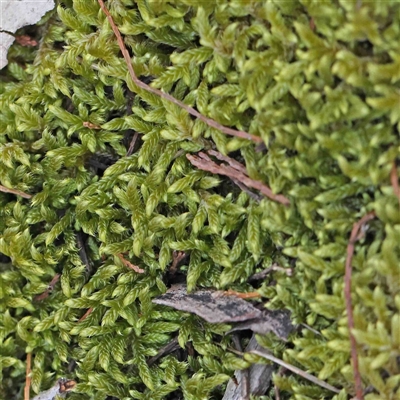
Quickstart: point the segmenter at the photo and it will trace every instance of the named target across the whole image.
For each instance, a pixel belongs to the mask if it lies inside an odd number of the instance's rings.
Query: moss
[[[1,398],[22,398],[26,352],[33,353],[32,388],[35,393],[52,386],[55,374],[79,381],[72,399],[160,399],[175,398],[196,399],[221,398],[226,380],[238,366],[248,366],[228,352],[230,336],[222,336],[227,327],[209,325],[195,317],[152,304],[151,299],[165,291],[174,250],[187,253],[180,268],[190,288],[209,287],[253,291],[247,277],[275,262],[294,271],[291,277],[277,270],[267,277],[259,289],[268,308],[291,310],[293,321],[313,328],[300,330],[284,345],[272,337],[258,338],[278,356],[344,390],[336,400],[355,394],[343,290],[346,249],[353,223],[370,210],[377,212],[363,239],[357,243],[353,263],[353,303],[360,367],[365,386],[370,389],[365,399],[395,399],[399,394],[400,289],[399,284],[399,204],[389,179],[392,164],[399,161],[400,99],[399,50],[400,6],[398,2],[325,1],[223,1],[219,2],[114,0],[108,5],[131,53],[136,75],[225,125],[248,131],[263,138],[265,150],[241,139],[229,137],[194,120],[176,106],[133,85],[108,22],[94,0],[65,1],[40,27],[41,43],[36,50],[13,45],[0,88],[0,184],[33,195],[31,199],[0,192],[0,316]],[[223,178],[193,168],[185,155],[214,147],[246,165],[248,175],[290,198],[290,208],[265,199],[258,202]],[[333,396],[293,375],[275,376],[282,398],[310,399]],[[190,351],[164,357],[149,367],[145,361],[177,335],[182,346],[190,342]],[[57,273],[62,277],[46,299],[36,300]],[[120,259],[121,252],[132,263],[145,270],[142,275],[131,271]],[[140,135],[131,155],[125,156],[135,131]],[[82,245],[89,259],[82,257]]]

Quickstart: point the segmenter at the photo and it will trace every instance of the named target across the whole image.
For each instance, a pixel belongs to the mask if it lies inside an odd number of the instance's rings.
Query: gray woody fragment
[[[54,386],[47,390],[40,393],[30,400],[55,400],[57,395],[58,398],[64,398],[68,392],[72,390],[76,385],[76,382],[72,380],[68,380],[64,378],[61,378],[56,382]]]
[[[249,384],[249,394],[255,396],[261,396],[265,393],[270,385],[272,374],[277,367],[273,364],[268,365],[262,364],[252,364],[248,370]],[[224,396],[222,400],[245,400],[242,394],[246,391],[242,386],[246,384],[243,371],[235,371],[236,382],[232,379],[229,380]],[[257,342],[254,334],[244,352],[248,352],[252,350],[264,350]]]
[[[201,290],[188,294],[185,285],[173,285],[166,293],[153,300],[153,303],[168,306],[180,310],[196,314],[209,323],[226,323],[246,321],[250,319],[261,318],[262,312],[249,303],[242,299],[235,296],[226,295],[222,292],[210,290]]]
[[[54,0],[38,0],[34,1],[20,0],[1,0],[0,3],[0,54],[0,70],[7,65],[7,52],[14,40],[13,34],[20,28],[24,26],[34,24],[38,22],[44,14],[54,8]]]
[[[285,341],[287,340],[288,336],[295,328],[292,324],[290,318],[290,312],[286,310],[262,310],[262,317],[236,324],[228,333],[229,333],[241,330],[251,330],[255,333],[260,334],[266,334],[272,332],[281,339]]]

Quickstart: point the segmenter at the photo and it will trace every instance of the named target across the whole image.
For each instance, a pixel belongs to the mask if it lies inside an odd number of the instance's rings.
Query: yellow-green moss
[[[353,223],[371,209],[378,215],[356,247],[353,263],[353,304],[361,374],[367,389],[366,400],[395,399],[400,395],[400,286],[399,265],[400,211],[389,177],[393,162],[399,161],[400,101],[400,5],[398,1],[277,1],[112,0],[107,4],[129,47],[137,76],[224,124],[262,136],[266,149],[211,129],[168,102],[133,86],[109,25],[95,0],[65,1],[36,32],[42,38],[36,50],[13,45],[0,87],[0,184],[32,194],[31,200],[0,192],[0,399],[22,399],[26,352],[33,353],[32,386],[34,393],[52,386],[56,375],[78,380],[77,391],[69,399],[167,399],[169,395],[191,399],[221,398],[228,375],[247,364],[226,351],[230,338],[221,336],[225,328],[209,325],[192,316],[152,304],[151,299],[166,290],[165,277],[174,250],[186,251],[189,256],[182,268],[191,289],[198,287],[229,288],[242,291],[254,290],[246,278],[274,262],[294,269],[292,277],[278,271],[267,277],[260,289],[267,307],[291,310],[294,323],[306,324],[314,330],[300,329],[285,346],[272,336],[261,338],[278,356],[344,390],[337,400],[355,395],[343,291],[346,248]],[[264,182],[275,192],[288,196],[292,205],[288,208],[266,199],[258,203],[225,178],[194,169],[184,155],[214,146],[244,164],[250,177]],[[332,394],[293,375],[275,376],[282,398],[309,399],[332,398]],[[145,361],[177,334],[181,344],[191,341],[196,353],[182,362],[170,355],[149,368]],[[43,292],[56,273],[63,275],[49,298],[34,302],[34,297]],[[91,266],[83,265],[76,237],[83,230]],[[146,270],[142,275],[126,269],[116,254],[126,252],[131,262]],[[142,135],[132,155],[124,156],[134,131]],[[85,320],[78,321],[90,307],[94,310]],[[102,129],[84,127],[86,121]]]

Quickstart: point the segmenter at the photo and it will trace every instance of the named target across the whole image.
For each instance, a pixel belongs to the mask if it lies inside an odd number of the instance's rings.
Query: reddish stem
[[[31,377],[31,361],[32,355],[31,353],[27,353],[26,368],[26,381],[24,391],[24,400],[28,400],[30,399],[30,395]]]
[[[362,237],[364,233],[363,228],[368,221],[376,217],[374,212],[370,212],[361,218],[358,222],[354,223],[351,233],[347,248],[347,254],[345,267],[344,292],[348,321],[348,325],[351,349],[351,356],[353,367],[353,371],[355,382],[356,398],[359,400],[363,400],[363,392],[361,376],[359,369],[357,347],[357,343],[352,331],[354,328],[354,322],[352,305],[351,292],[352,262],[355,247],[355,243]]]
[[[148,85],[140,80],[136,75],[133,68],[130,55],[125,45],[122,37],[109,11],[102,0],[98,0],[99,5],[105,14],[117,39],[118,44],[125,60],[130,75],[134,83],[139,87],[162,98],[166,99],[184,109],[190,114],[201,120],[209,126],[218,130],[228,135],[250,140],[257,143],[262,143],[263,141],[261,137],[250,134],[244,131],[240,131],[226,127],[216,121],[206,117],[196,110],[175,98],[169,94]]]
[[[394,193],[398,198],[400,204],[400,189],[397,174],[397,170],[395,162],[393,162],[390,174],[390,179],[391,183]]]

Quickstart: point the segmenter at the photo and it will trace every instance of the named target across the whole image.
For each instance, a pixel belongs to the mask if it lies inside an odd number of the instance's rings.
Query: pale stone
[[[0,0],[0,70],[7,65],[7,53],[9,48],[15,39],[11,34],[15,33],[20,28],[27,25],[31,25],[37,23],[46,13],[54,8],[54,0],[38,0],[34,1],[18,0]]]

